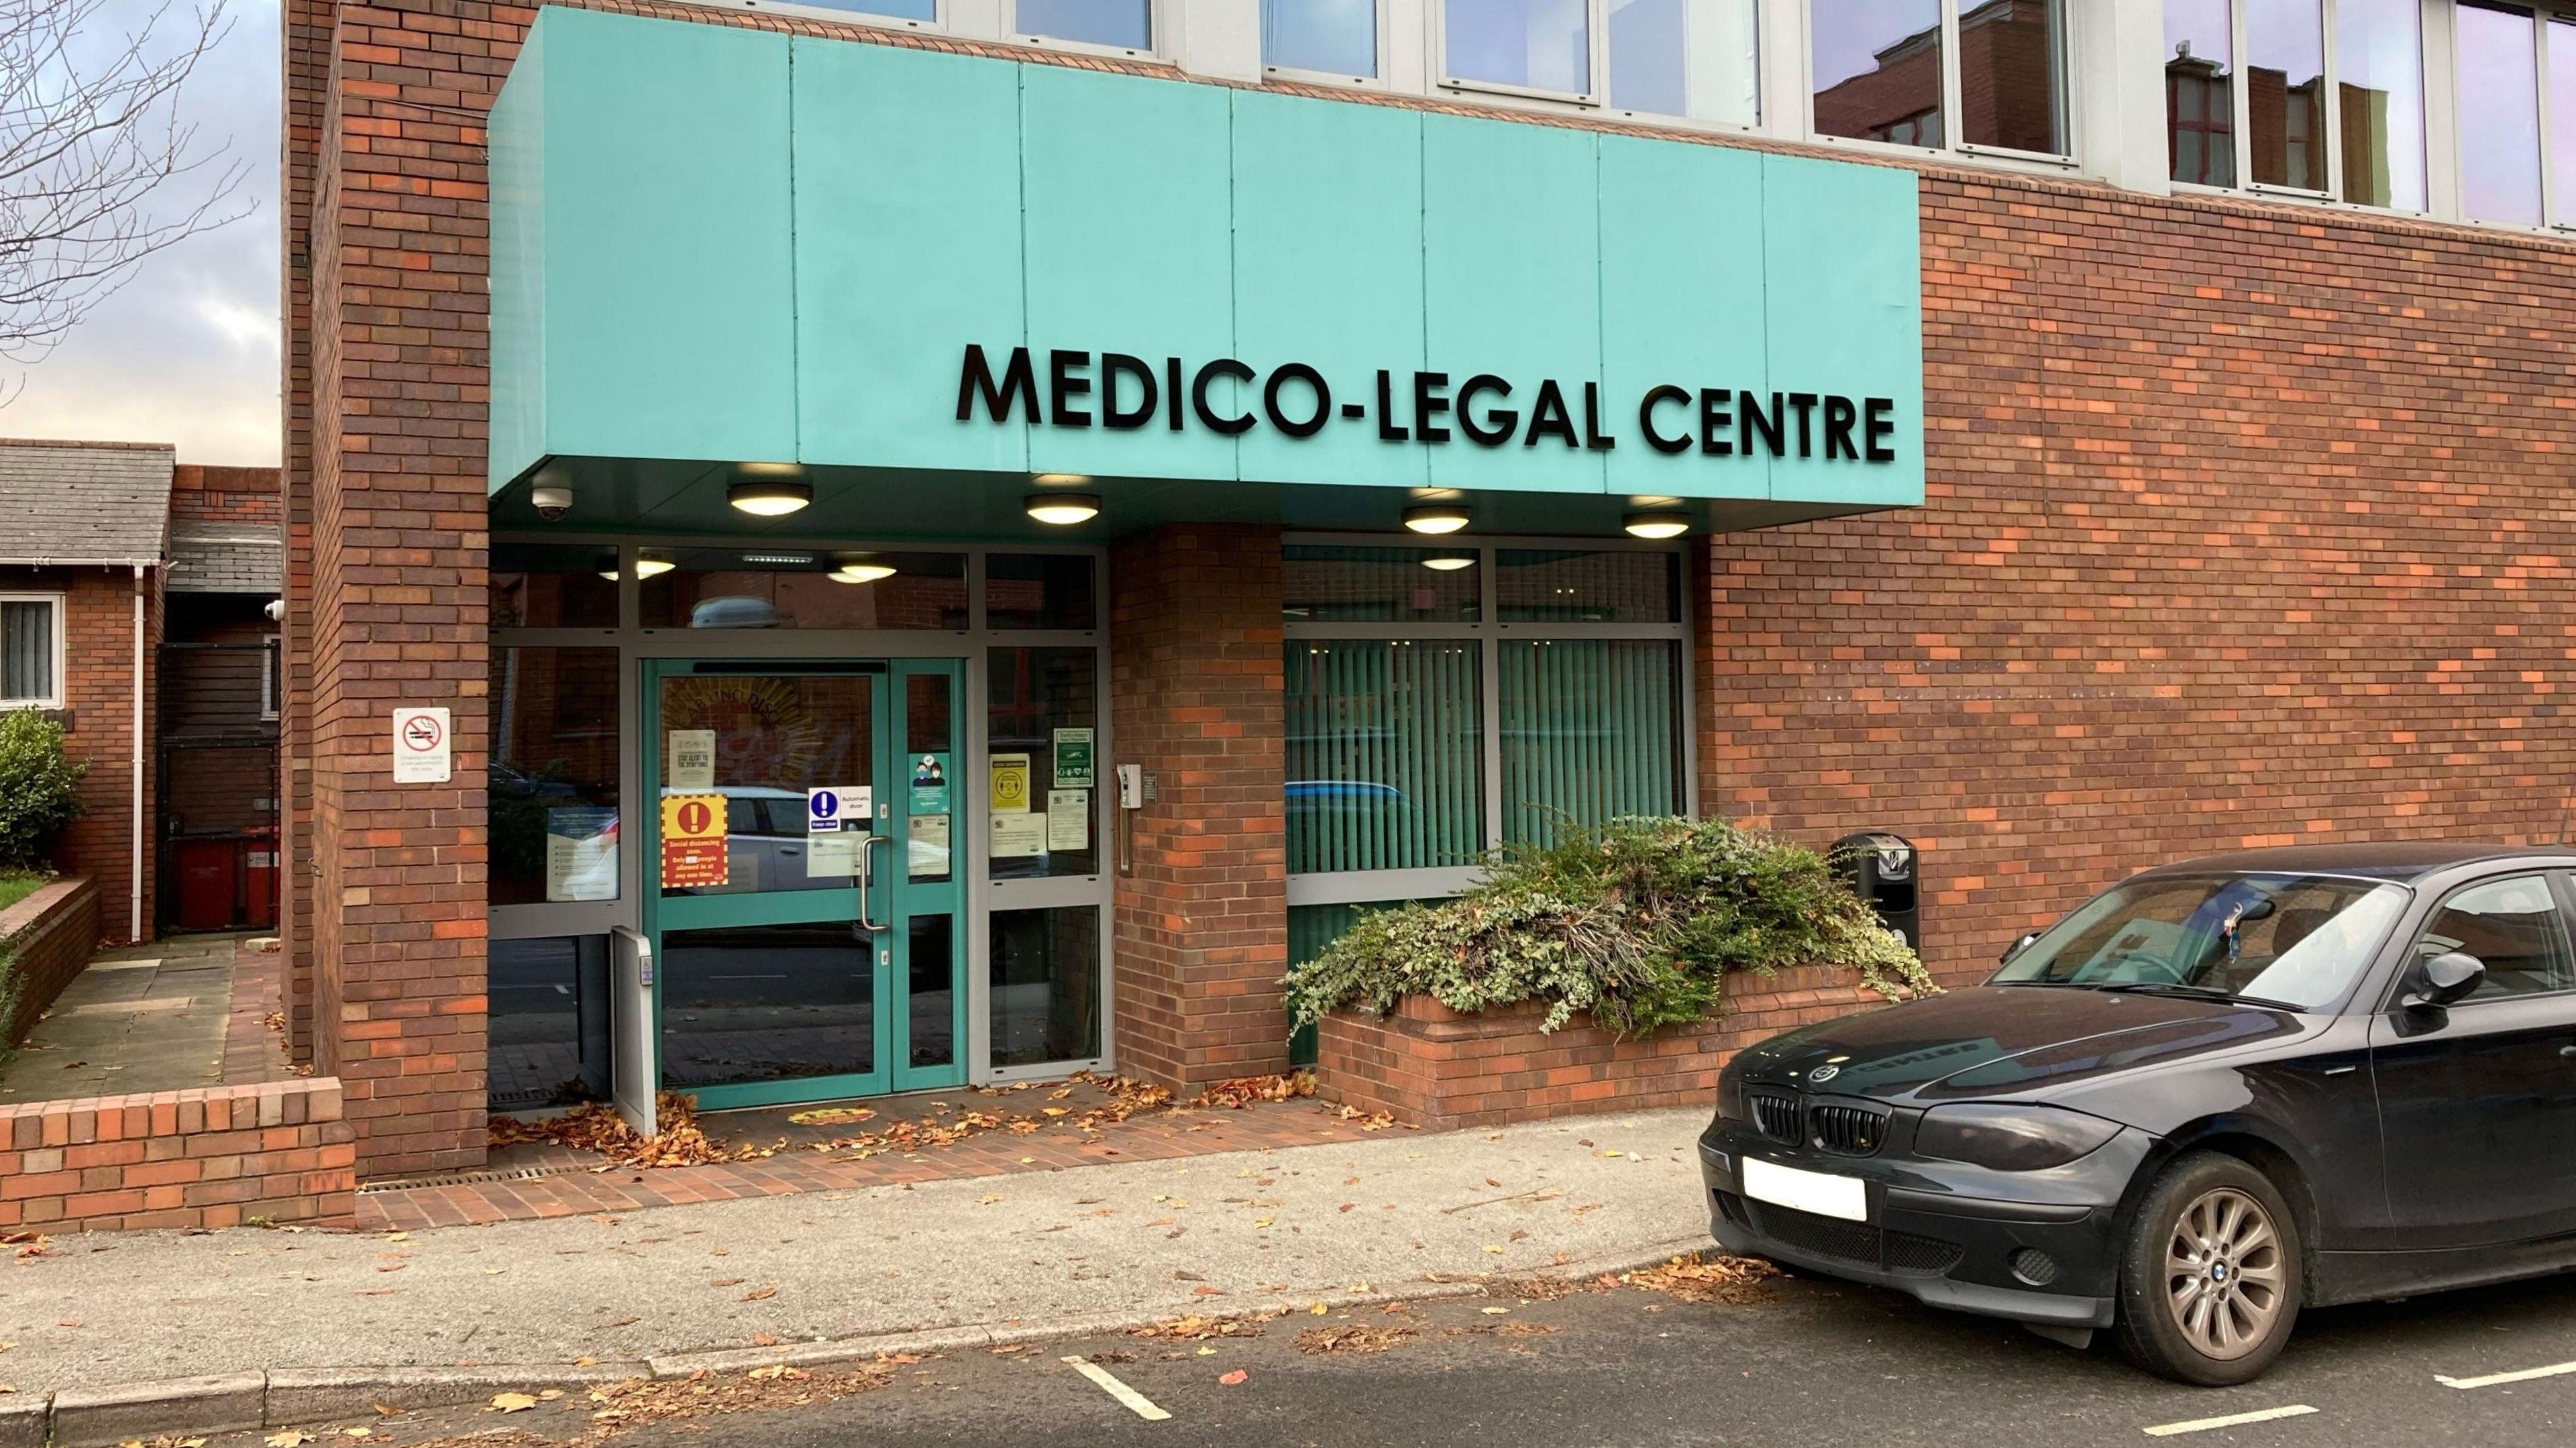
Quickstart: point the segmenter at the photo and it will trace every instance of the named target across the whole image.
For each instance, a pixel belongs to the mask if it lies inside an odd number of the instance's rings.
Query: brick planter
[[[238,1226],[253,1219],[345,1227],[355,1221],[355,1135],[343,1116],[341,1082],[320,1077],[248,1085],[0,1106],[0,1227],[48,1231]]]
[[[1479,1126],[1593,1112],[1711,1104],[1718,1071],[1733,1052],[1791,1027],[1886,1004],[1845,971],[1819,967],[1780,972],[1772,981],[1751,975],[1730,976],[1725,983],[1726,1015],[1716,1020],[1623,1041],[1579,1015],[1555,1033],[1539,1032],[1545,1009],[1535,1003],[1470,1015],[1453,1011],[1426,997],[1408,997],[1388,1016],[1338,1011],[1318,1026],[1318,1094],[1364,1111],[1384,1111],[1405,1124],[1434,1128]]]
[[[0,955],[16,988],[0,1002],[6,1013],[0,1022],[7,1038],[0,1045],[16,1045],[95,954],[101,931],[99,896],[93,880],[69,877],[47,883],[0,913]]]

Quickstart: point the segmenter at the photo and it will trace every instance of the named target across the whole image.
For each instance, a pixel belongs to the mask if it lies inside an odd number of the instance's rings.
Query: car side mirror
[[[2024,934],[2003,952],[1999,960],[1999,964],[2008,964],[2040,938],[2040,932],[2033,931]]]
[[[2471,995],[2485,979],[2486,968],[2481,960],[2464,952],[2452,951],[2426,960],[2418,967],[2416,988],[2404,1002],[2410,1007],[2444,1008]]]

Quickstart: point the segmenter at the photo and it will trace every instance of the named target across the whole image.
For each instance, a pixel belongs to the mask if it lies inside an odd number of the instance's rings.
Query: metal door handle
[[[882,843],[891,844],[891,836],[872,832],[864,838],[859,850],[859,888],[861,893],[858,905],[859,923],[862,928],[873,933],[882,933],[890,928],[888,924],[871,919],[869,915],[869,898],[873,877],[871,863],[875,846]]]

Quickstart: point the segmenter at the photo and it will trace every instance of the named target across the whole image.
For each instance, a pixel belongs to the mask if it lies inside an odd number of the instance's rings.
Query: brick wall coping
[[[56,915],[78,907],[82,892],[97,893],[94,881],[86,877],[75,876],[56,879],[40,887],[16,903],[0,911],[0,954],[15,947],[24,937],[37,933]]]
[[[355,1219],[355,1133],[344,1116],[342,1082],[319,1076],[250,1084],[0,1105],[0,1227],[51,1232],[161,1228],[222,1228],[263,1221],[346,1227]]]

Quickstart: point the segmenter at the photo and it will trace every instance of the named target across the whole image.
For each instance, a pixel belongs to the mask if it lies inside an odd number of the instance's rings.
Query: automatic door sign
[[[393,752],[392,779],[398,783],[444,783],[451,779],[452,742],[450,710],[444,707],[397,707],[392,714]]]
[[[811,834],[825,834],[847,829],[870,830],[873,811],[872,787],[867,785],[808,788],[808,829]]]
[[[661,802],[661,884],[664,889],[719,887],[729,883],[726,808],[726,799],[720,794],[678,794],[664,797]]]

